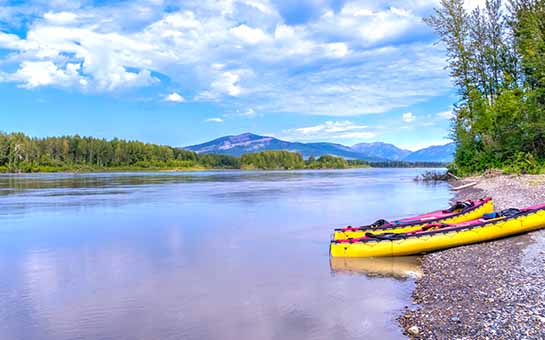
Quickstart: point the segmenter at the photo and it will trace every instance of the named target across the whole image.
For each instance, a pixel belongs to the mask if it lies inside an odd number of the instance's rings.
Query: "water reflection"
[[[418,256],[407,256],[403,257],[380,257],[374,258],[370,257],[366,258],[331,258],[330,263],[332,272],[337,273],[364,274],[372,277],[376,276],[385,277],[390,277],[403,279],[410,278],[418,278],[422,277],[421,258]]]
[[[442,207],[450,195],[447,186],[426,187],[411,181],[420,170],[407,169],[395,170],[364,169],[335,172],[224,172],[177,174],[121,174],[0,176],[0,181],[4,194],[0,196],[0,339],[64,340],[69,339],[319,339],[403,338],[395,322],[395,313],[409,301],[413,281],[393,280],[385,276],[331,275],[330,265],[336,272],[340,265],[329,263],[328,246],[331,229],[336,226],[361,224],[382,217],[393,218]],[[385,192],[388,196],[388,206],[384,205]],[[344,262],[344,268],[355,267]]]

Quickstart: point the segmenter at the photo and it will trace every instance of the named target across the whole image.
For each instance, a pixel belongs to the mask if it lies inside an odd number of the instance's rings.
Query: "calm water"
[[[414,183],[412,179],[421,169],[363,169],[342,171],[158,173],[128,173],[120,174],[0,176],[0,340],[21,339],[200,339],[349,339],[402,338],[395,320],[396,313],[409,303],[413,281],[401,275],[386,276],[389,268],[419,268],[411,263],[378,263],[387,271],[373,269],[367,276],[369,262],[329,262],[328,243],[332,227],[373,221],[380,217],[392,218],[443,207],[451,196],[446,185],[425,185]]]

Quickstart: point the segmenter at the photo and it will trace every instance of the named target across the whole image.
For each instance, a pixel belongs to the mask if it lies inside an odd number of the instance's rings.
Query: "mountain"
[[[369,156],[390,160],[400,160],[408,156],[411,152],[411,151],[398,148],[395,145],[381,142],[374,142],[372,143],[359,143],[352,146],[351,149],[358,152],[363,153]]]
[[[448,143],[448,144],[437,146],[431,146],[411,153],[403,159],[403,161],[412,162],[422,161],[431,162],[442,162],[446,163],[448,162],[452,162],[454,158],[454,154],[456,150],[456,146],[455,143]]]
[[[208,153],[215,154],[222,154],[234,156],[240,156],[247,153],[251,153],[269,150],[281,150],[301,153],[304,158],[312,157],[318,157],[324,155],[331,155],[345,158],[372,161],[401,160],[411,162],[421,161],[432,162],[448,162],[452,161],[455,148],[454,143],[438,146],[433,146],[413,152],[399,148],[394,145],[380,142],[370,143],[362,143],[356,144],[351,147],[339,144],[331,143],[311,143],[291,142],[285,141],[272,137],[256,135],[251,133],[245,133],[240,135],[221,137],[205,143],[185,147],[185,149],[204,154]]]
[[[331,155],[341,157],[348,159],[355,159],[373,161],[385,160],[374,156],[369,156],[364,153],[358,152],[344,145],[332,143],[311,143],[289,142],[277,139],[273,137],[261,136],[249,133],[245,133],[237,136],[226,136],[201,144],[185,147],[185,149],[200,153],[212,153],[239,156],[243,154],[248,153],[270,150],[282,150],[301,153],[304,158],[312,157],[318,157],[324,155]]]
[[[385,159],[378,158],[364,153],[357,152],[349,147],[340,144],[321,142],[319,143],[298,143],[306,146],[312,148],[307,154],[308,155],[303,154],[304,157],[311,156],[318,157],[324,155],[332,155],[346,158],[347,159],[354,159],[374,161],[380,161]]]

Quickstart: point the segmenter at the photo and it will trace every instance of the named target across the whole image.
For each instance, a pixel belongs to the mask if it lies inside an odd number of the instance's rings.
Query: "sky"
[[[35,137],[76,134],[107,138],[115,137],[176,146],[196,144],[222,136],[251,132],[292,141],[312,142],[326,141],[350,145],[361,142],[383,141],[413,150],[428,146],[447,143],[452,107],[458,98],[446,69],[445,51],[434,32],[421,20],[432,13],[439,0],[350,1],[346,0],[154,0],[112,1],[58,0],[0,1],[0,131],[22,132]],[[466,5],[470,10],[483,1],[471,0]]]

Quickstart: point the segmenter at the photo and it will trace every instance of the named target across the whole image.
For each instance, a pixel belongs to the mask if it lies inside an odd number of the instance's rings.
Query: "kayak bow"
[[[454,204],[449,209],[436,211],[425,214],[405,218],[390,222],[383,220],[379,220],[370,225],[355,227],[350,226],[345,228],[335,229],[332,240],[341,240],[361,238],[368,232],[379,233],[404,233],[420,229],[425,225],[431,223],[458,223],[476,219],[486,214],[494,211],[492,198],[489,197],[475,201],[468,200]]]

